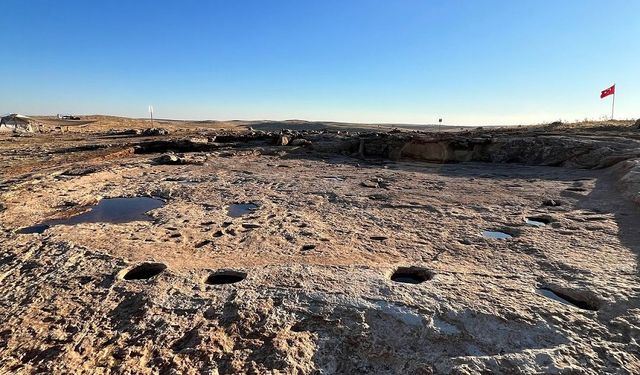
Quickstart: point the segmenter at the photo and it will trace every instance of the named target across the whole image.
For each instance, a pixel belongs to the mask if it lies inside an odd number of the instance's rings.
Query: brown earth
[[[122,373],[177,374],[284,373],[399,374],[554,373],[563,374],[640,373],[639,209],[640,133],[629,122],[595,123],[435,132],[404,130],[378,132],[377,125],[258,122],[199,123],[170,121],[154,124],[169,131],[169,135],[147,135],[125,130],[149,127],[144,120],[101,117],[88,127],[18,137],[0,134],[0,320],[0,373]],[[115,224],[100,222],[53,226],[40,234],[19,234],[19,228],[84,213],[103,198],[157,196],[166,204],[149,212],[151,220]],[[390,280],[397,270],[428,279],[416,285]],[[231,218],[227,209],[236,203],[254,203],[257,209]],[[127,280],[127,271],[142,263],[142,273],[160,272],[149,279]],[[208,285],[207,277],[220,272],[241,282]],[[509,239],[486,238],[482,231],[500,231],[513,236]],[[572,303],[561,303],[544,295],[550,290]],[[540,227],[526,224],[527,217],[548,223]],[[279,125],[293,130],[275,132]]]

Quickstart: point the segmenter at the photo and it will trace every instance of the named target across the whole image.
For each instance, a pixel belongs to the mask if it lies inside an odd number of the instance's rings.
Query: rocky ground
[[[640,209],[640,132],[629,123],[563,125],[434,133],[399,130],[379,132],[374,128],[325,131],[322,126],[278,132],[271,123],[220,124],[211,127],[174,124],[167,131],[147,130],[111,119],[109,123],[70,132],[0,137],[0,373],[253,374],[474,374],[479,373],[640,374],[640,273],[638,269]],[[65,225],[64,218],[76,218],[111,197],[158,197],[164,205],[149,211],[149,220],[112,223],[99,220]],[[21,229],[46,222],[52,225],[41,233],[22,234]],[[489,238],[486,231],[502,232],[510,238]]]

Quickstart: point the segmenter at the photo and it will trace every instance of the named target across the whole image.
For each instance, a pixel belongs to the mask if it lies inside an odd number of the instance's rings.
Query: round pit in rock
[[[205,284],[211,285],[215,285],[230,284],[239,282],[245,279],[247,275],[246,273],[235,271],[218,271],[208,276],[206,280],[205,279]]]
[[[391,280],[397,282],[401,283],[418,284],[432,279],[434,275],[431,271],[421,267],[400,267],[390,276]]]
[[[122,279],[127,280],[141,280],[148,279],[152,278],[167,269],[167,266],[161,263],[143,263],[128,270],[122,275]]]
[[[595,311],[599,310],[599,304],[585,298],[581,298],[581,296],[573,295],[574,293],[558,290],[560,289],[549,287],[541,287],[536,290],[537,293],[551,299],[555,301],[563,304],[572,306],[580,309],[587,310]]]
[[[543,217],[529,217],[525,218],[525,223],[532,226],[541,227],[548,225],[548,224],[552,221],[548,219]]]
[[[375,236],[371,236],[370,239],[376,241],[383,241],[389,238],[387,236],[377,235]]]

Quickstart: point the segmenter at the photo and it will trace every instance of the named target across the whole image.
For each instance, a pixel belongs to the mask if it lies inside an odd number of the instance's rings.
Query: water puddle
[[[579,308],[589,310],[596,311],[598,310],[597,306],[584,301],[578,300],[566,295],[559,292],[554,291],[548,288],[537,288],[536,292],[546,297],[563,304]]]
[[[550,221],[546,219],[537,217],[527,217],[525,220],[526,224],[533,226],[539,227],[543,227],[547,225]]]
[[[42,233],[46,230],[55,225],[73,225],[83,223],[92,223],[103,222],[116,224],[137,221],[148,221],[152,219],[146,212],[163,206],[164,202],[159,199],[147,197],[131,197],[129,198],[114,198],[104,199],[84,213],[67,218],[51,220],[37,225],[20,229],[17,233],[21,234]]]
[[[486,230],[482,232],[483,237],[493,239],[510,239],[513,237],[512,236],[506,233],[498,231],[488,231]]]
[[[244,215],[248,214],[258,209],[258,205],[251,203],[236,203],[238,204],[233,204],[229,206],[228,211],[228,215],[231,217],[240,217]]]

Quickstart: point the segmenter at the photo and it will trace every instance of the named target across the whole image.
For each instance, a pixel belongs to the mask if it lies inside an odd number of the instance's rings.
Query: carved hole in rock
[[[378,236],[371,236],[370,239],[376,241],[383,241],[387,239],[389,237],[380,235]]]
[[[426,269],[419,267],[399,267],[391,276],[391,280],[397,282],[404,283],[417,284],[433,279],[433,273]]]
[[[587,310],[596,311],[600,308],[598,305],[589,301],[570,296],[556,289],[549,287],[543,287],[537,289],[537,293],[561,303],[573,306],[578,308]]]
[[[220,271],[209,275],[205,281],[205,284],[213,285],[230,284],[240,282],[246,278],[246,273],[235,271]]]
[[[200,242],[195,245],[196,248],[201,248],[212,243],[212,241],[207,239]]]
[[[525,220],[526,224],[533,226],[540,227],[548,225],[548,224],[552,221],[543,217],[527,217]]]
[[[124,280],[136,280],[149,279],[159,274],[165,270],[167,266],[161,263],[144,263],[134,267],[125,273],[123,277]]]
[[[486,230],[482,232],[483,237],[491,239],[511,239],[513,236],[504,232],[498,231],[494,231]]]

